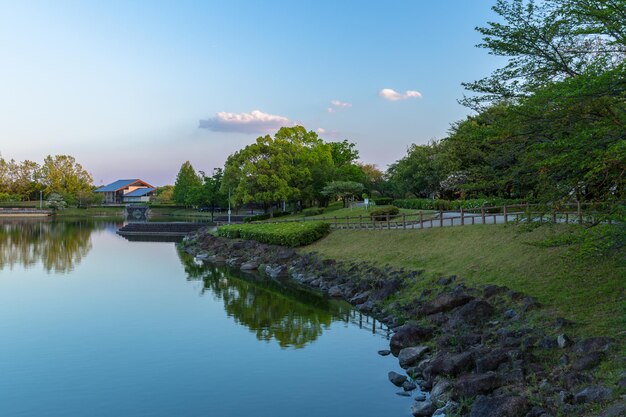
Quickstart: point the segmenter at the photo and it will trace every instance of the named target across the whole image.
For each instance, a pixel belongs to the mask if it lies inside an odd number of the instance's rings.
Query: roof
[[[144,196],[157,189],[153,188],[139,188],[137,189],[132,191],[128,193],[124,194],[124,197],[139,197]]]
[[[116,181],[112,183],[94,190],[96,192],[114,192],[124,188],[135,183],[139,182],[144,185],[152,188],[152,186],[139,179],[122,179]]]

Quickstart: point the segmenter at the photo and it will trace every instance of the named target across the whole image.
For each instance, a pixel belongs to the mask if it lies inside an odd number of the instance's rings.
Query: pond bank
[[[423,279],[421,272],[387,267],[379,268],[363,262],[335,261],[311,253],[301,255],[291,248],[265,245],[254,242],[218,238],[202,230],[185,238],[180,247],[195,256],[198,262],[223,263],[245,270],[259,270],[271,277],[287,276],[308,287],[320,290],[330,297],[344,299],[361,311],[395,329],[389,349],[397,357],[406,374],[389,373],[390,381],[410,393],[416,384],[430,394],[425,396],[417,395],[411,413],[416,416],[468,415],[473,417],[490,416],[581,416],[590,415],[607,417],[622,415],[626,406],[619,396],[626,383],[623,374],[616,387],[604,385],[597,376],[597,367],[613,355],[615,342],[611,337],[573,338],[575,325],[562,317],[547,323],[541,319],[544,308],[535,299],[502,286],[468,286],[455,276],[441,277],[434,286],[404,303],[395,300],[411,282]]]

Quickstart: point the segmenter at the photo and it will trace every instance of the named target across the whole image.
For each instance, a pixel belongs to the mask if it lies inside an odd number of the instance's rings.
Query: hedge
[[[370,218],[374,221],[383,221],[394,218],[398,215],[400,211],[398,207],[392,206],[383,207],[375,209],[370,212]]]
[[[380,206],[390,205],[393,203],[393,199],[389,197],[378,197],[380,198],[376,198],[372,199],[372,201],[375,205]]]
[[[489,198],[484,198],[480,199],[456,200],[422,199],[404,199],[394,200],[393,204],[398,207],[407,209],[430,210],[447,210],[472,209],[488,207],[519,204],[526,201],[517,199]]]
[[[257,241],[263,243],[278,245],[295,247],[308,245],[326,236],[330,231],[330,224],[322,222],[291,222],[287,223],[246,224],[232,225],[228,225],[219,227],[217,232],[218,236],[230,238],[238,238]]]
[[[307,216],[314,216],[323,214],[324,210],[323,208],[307,208],[309,209],[305,209],[302,211],[302,215]]]
[[[292,213],[286,211],[284,212],[275,212],[274,211],[273,216],[269,213],[244,217],[243,221],[247,223],[257,221],[267,220],[267,219],[280,217],[284,216],[289,215]]]

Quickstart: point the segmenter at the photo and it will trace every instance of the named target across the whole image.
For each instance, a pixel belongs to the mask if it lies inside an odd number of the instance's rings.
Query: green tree
[[[182,165],[177,175],[172,195],[174,201],[178,204],[189,206],[197,204],[199,191],[198,191],[202,184],[202,181],[200,177],[196,172],[190,162],[186,161]]]
[[[332,181],[326,185],[322,191],[323,194],[330,197],[338,197],[342,199],[344,208],[347,207],[347,203],[350,198],[358,197],[362,194],[365,189],[363,184],[351,181]]]
[[[80,164],[76,162],[74,157],[67,155],[58,155],[52,156],[48,155],[44,160],[44,163],[41,169],[41,181],[46,194],[58,193],[63,196],[65,201],[75,201],[77,194],[82,191],[91,191],[93,187],[93,178]]]

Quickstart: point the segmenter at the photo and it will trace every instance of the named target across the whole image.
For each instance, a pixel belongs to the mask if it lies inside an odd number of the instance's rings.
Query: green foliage
[[[351,181],[332,181],[325,186],[322,191],[322,194],[329,197],[339,197],[342,199],[344,207],[346,207],[348,199],[359,195],[364,189],[363,184]]]
[[[238,238],[257,241],[263,243],[278,245],[295,247],[307,245],[316,241],[326,236],[330,231],[330,224],[321,222],[290,222],[288,223],[273,223],[255,224],[233,225],[221,226],[217,232],[219,236],[230,238]]]
[[[197,205],[198,201],[200,200],[200,196],[202,181],[200,177],[196,172],[190,162],[186,161],[182,165],[177,175],[172,195],[173,200],[178,204],[189,206]]]
[[[384,221],[392,219],[396,217],[400,213],[400,209],[395,206],[389,206],[385,207],[381,207],[375,209],[370,212],[370,218],[374,221]]]
[[[520,204],[526,202],[525,200],[517,199],[509,199],[497,198],[487,198],[460,200],[423,199],[398,199],[393,201],[393,204],[398,207],[407,209],[426,210],[448,210],[471,209],[508,205]]]
[[[50,208],[54,211],[62,210],[66,208],[67,204],[61,195],[57,193],[51,193],[53,194],[49,195],[46,201],[46,206]]]
[[[11,194],[4,192],[0,192],[0,202],[17,202],[22,201],[22,196],[18,194]]]
[[[291,213],[286,211],[285,212],[281,212],[267,213],[256,215],[244,217],[243,221],[247,223],[251,222],[267,220],[273,218],[275,218],[290,215]]]
[[[605,224],[600,224],[589,227],[579,226],[570,230],[568,233],[550,237],[538,242],[532,243],[536,246],[545,247],[568,247],[571,255],[582,260],[594,258],[609,256],[622,250],[626,245],[626,223],[620,223],[611,225]]]
[[[301,214],[304,216],[315,216],[320,215],[324,213],[324,209],[322,208],[307,208],[309,209],[304,209]]]
[[[40,173],[41,181],[46,193],[57,193],[62,195],[69,202],[76,203],[78,194],[84,192],[91,192],[93,187],[93,178],[80,164],[76,162],[74,157],[67,155],[58,155],[52,156],[48,155],[45,159]]]
[[[393,198],[389,197],[382,197],[380,198],[376,198],[372,199],[372,201],[375,205],[380,206],[387,205],[391,205],[393,201]]]

